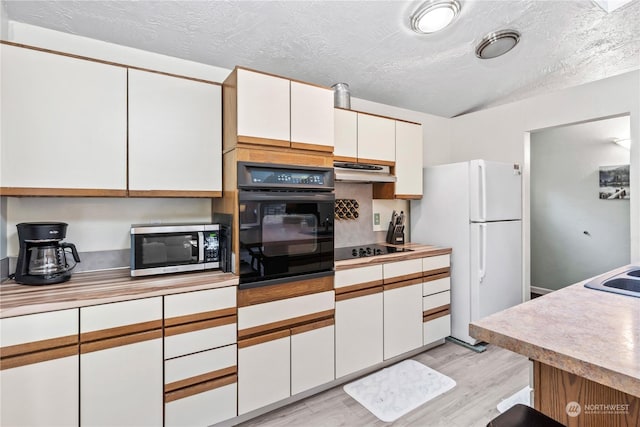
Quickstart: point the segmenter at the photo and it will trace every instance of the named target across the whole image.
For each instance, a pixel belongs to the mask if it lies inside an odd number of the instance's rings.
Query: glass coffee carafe
[[[75,249],[72,244],[64,243],[59,243],[58,245],[34,246],[29,248],[29,263],[27,271],[29,275],[33,275],[50,276],[60,274],[69,271],[74,268],[77,262],[75,259],[73,265],[69,265],[67,261],[65,248]]]

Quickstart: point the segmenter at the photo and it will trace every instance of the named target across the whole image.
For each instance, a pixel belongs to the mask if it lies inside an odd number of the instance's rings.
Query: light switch
[[[374,225],[380,225],[380,213],[374,213]]]

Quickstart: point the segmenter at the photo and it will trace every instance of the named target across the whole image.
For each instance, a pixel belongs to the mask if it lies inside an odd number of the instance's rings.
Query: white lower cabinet
[[[80,309],[81,350],[80,363],[80,425],[87,426],[158,426],[163,424],[163,351],[162,328],[162,297],[157,297],[88,307]]]
[[[0,393],[1,399],[0,408],[0,426],[47,426],[69,426],[78,425],[78,355],[37,363],[0,371]]]
[[[97,351],[81,355],[81,426],[115,426],[120,425],[157,426],[162,424],[162,374],[162,338]]]
[[[237,383],[230,384],[167,403],[165,407],[165,427],[184,427],[207,426],[232,418],[236,416],[236,405]]]
[[[287,330],[287,334],[275,333],[263,337],[268,341],[246,346],[239,342],[238,359],[238,414],[240,415],[289,397],[291,393],[290,379],[291,365],[290,337]]]
[[[293,395],[313,388],[329,382],[335,380],[334,329],[333,320],[329,325],[308,331],[292,329],[291,344],[291,394]]]
[[[451,316],[448,314],[441,317],[428,321],[423,324],[423,341],[425,345],[436,341],[441,340],[451,334]]]
[[[77,344],[78,336],[78,309],[0,319],[0,344],[2,348],[2,363],[0,373],[0,426],[69,426],[78,425],[79,383],[79,360]],[[67,344],[62,347],[52,348],[61,344]]]
[[[384,359],[386,360],[399,355],[418,348],[422,346],[423,342],[422,331],[423,310],[422,301],[422,283],[406,286],[384,291]]]
[[[336,347],[336,378],[370,367],[383,361],[383,292],[378,292],[373,294],[336,301],[335,321]]]

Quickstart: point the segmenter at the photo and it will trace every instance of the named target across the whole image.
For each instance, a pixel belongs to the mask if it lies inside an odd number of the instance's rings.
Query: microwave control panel
[[[218,231],[204,231],[204,262],[219,262],[219,238]]]

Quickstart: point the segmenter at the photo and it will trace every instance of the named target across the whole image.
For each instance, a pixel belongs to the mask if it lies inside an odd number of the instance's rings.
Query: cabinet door
[[[290,386],[290,337],[287,330],[286,333],[276,333],[263,336],[268,341],[246,346],[241,342],[239,343],[238,358],[238,414],[241,415],[270,404],[289,397],[291,393]]]
[[[296,394],[335,380],[335,358],[334,327],[332,320],[292,329],[291,344],[291,395]]]
[[[290,81],[286,79],[238,68],[237,73],[237,127],[238,139],[242,141],[248,137],[248,142],[289,146],[290,142]],[[264,140],[263,141],[255,140],[255,138]]]
[[[336,301],[335,323],[336,345],[336,378],[349,374],[382,362],[383,358],[383,293],[379,292],[371,295]]]
[[[1,45],[0,49],[2,73],[1,125],[2,131],[0,186],[5,187],[21,187],[21,194],[33,194],[34,189],[47,189],[36,194],[57,195],[126,195],[126,134],[126,68],[6,45]]]
[[[334,142],[334,120],[333,91],[327,88],[291,81],[291,144],[292,148],[310,149],[328,152],[333,152]]]
[[[413,199],[422,197],[422,190],[423,148],[422,125],[396,121],[395,156],[396,164],[395,173],[397,180],[395,186],[395,194],[396,198],[402,198]]]
[[[384,359],[386,360],[412,350],[419,348],[422,344],[423,340],[422,333],[423,316],[422,295],[422,283],[411,285],[384,291]]]
[[[366,163],[394,164],[395,160],[395,120],[361,113],[358,113],[358,161]]]
[[[358,154],[357,150],[358,146],[357,134],[358,122],[358,117],[357,112],[335,108],[334,111],[334,156],[336,160],[355,162],[357,161]]]
[[[135,191],[197,192],[189,195],[215,196],[214,192],[222,192],[221,140],[222,136],[221,87],[218,85],[131,69],[129,75],[129,189],[132,195],[146,195]]]
[[[0,319],[0,336],[3,358],[0,373],[0,426],[69,426],[78,425],[79,382],[78,329],[78,309]]]
[[[80,309],[81,346],[80,367],[80,420],[82,426],[110,426],[121,425],[154,426],[163,425],[163,357],[162,334],[162,297],[151,298],[89,307]]]

